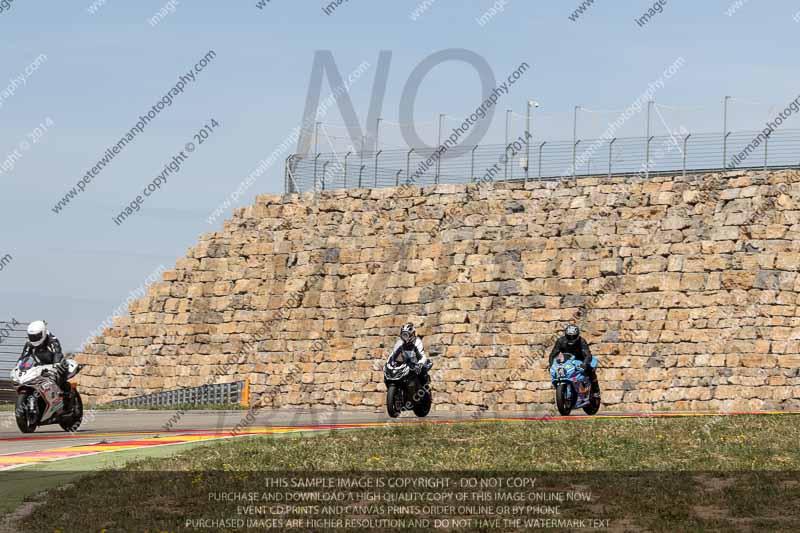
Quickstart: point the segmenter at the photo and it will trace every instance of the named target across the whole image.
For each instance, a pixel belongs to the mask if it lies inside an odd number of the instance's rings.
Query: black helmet
[[[579,340],[580,336],[580,330],[576,325],[570,324],[565,329],[564,335],[569,345],[573,345]]]
[[[403,325],[400,332],[400,336],[401,340],[405,343],[413,343],[416,339],[416,332],[413,324],[409,322]]]

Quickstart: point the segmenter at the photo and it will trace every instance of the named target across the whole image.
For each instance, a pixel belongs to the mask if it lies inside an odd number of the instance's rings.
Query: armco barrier
[[[0,404],[7,403],[11,403],[15,401],[16,397],[16,392],[11,381],[10,380],[2,379],[0,382]]]
[[[112,406],[129,407],[163,407],[187,405],[226,405],[233,404],[248,405],[249,397],[249,384],[246,380],[232,383],[211,384],[193,388],[172,390],[110,402]]]

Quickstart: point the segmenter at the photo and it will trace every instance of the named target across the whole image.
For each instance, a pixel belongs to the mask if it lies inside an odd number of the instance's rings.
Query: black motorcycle
[[[407,351],[397,355],[393,361],[387,361],[384,368],[384,382],[387,388],[387,412],[390,417],[395,418],[399,416],[402,411],[413,410],[416,416],[421,417],[427,416],[432,406],[432,392],[431,392],[429,371],[433,364],[430,360],[418,371],[413,368],[410,362],[414,360],[414,351]]]

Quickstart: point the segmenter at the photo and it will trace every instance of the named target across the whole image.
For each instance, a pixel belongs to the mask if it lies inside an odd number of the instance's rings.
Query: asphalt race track
[[[176,411],[158,410],[112,410],[84,411],[84,422],[78,432],[73,434],[63,431],[57,424],[39,427],[34,433],[25,435],[18,430],[12,412],[0,412],[0,456],[15,453],[47,449],[57,446],[77,446],[103,441],[109,443],[137,438],[200,432],[231,430],[239,424],[246,425],[248,429],[282,426],[301,427],[347,424],[381,423],[389,419],[385,412],[353,411],[269,410],[265,409],[253,412],[254,419],[249,424],[246,418],[248,411],[190,411],[178,415]],[[432,420],[453,419],[453,413],[444,413],[437,415],[431,414],[428,418]],[[400,420],[413,421],[414,417],[404,418]]]
[[[188,412],[141,410],[89,411],[85,413],[84,424],[77,433],[67,433],[57,426],[45,426],[28,435],[20,433],[14,421],[12,412],[0,412],[0,470],[14,469],[29,465],[101,453],[175,444],[182,444],[252,435],[263,435],[299,432],[315,432],[346,429],[365,429],[390,425],[421,423],[412,415],[406,414],[398,419],[390,419],[382,409],[374,411],[264,409],[252,413],[248,421],[248,411],[196,411]],[[430,423],[479,422],[497,420],[525,422],[577,422],[594,418],[614,419],[701,416],[733,416],[743,414],[799,414],[782,412],[738,413],[612,413],[593,416],[575,415],[566,417],[543,414],[524,413],[504,414],[443,411],[431,414],[423,420]]]

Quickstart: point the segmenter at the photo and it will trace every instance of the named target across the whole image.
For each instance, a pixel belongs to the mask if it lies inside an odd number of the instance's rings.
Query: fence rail
[[[18,359],[27,340],[27,321],[14,321],[13,319],[9,321],[0,321],[0,379],[6,379]]]
[[[112,401],[110,405],[130,407],[165,407],[187,405],[219,405],[242,404],[247,402],[246,393],[246,380],[232,383],[211,384],[190,388],[167,391],[120,400]]]
[[[763,137],[743,161],[735,163],[733,159],[759,136],[759,131],[731,132],[724,136],[714,133],[663,135],[659,136],[548,142],[531,140],[530,144],[488,145],[450,148],[440,161],[423,172],[420,165],[431,157],[437,150],[432,148],[347,152],[331,152],[306,155],[295,154],[287,158],[285,168],[285,193],[335,189],[392,187],[404,184],[423,185],[488,181],[523,180],[550,180],[576,176],[622,176],[639,174],[644,177],[656,174],[716,171],[733,168],[750,169],[800,168],[800,130],[775,130],[764,142]]]

